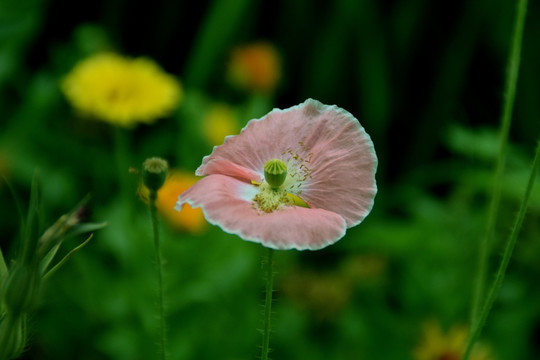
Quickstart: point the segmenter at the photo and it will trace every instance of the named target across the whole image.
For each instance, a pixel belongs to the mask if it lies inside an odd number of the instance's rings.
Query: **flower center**
[[[287,193],[284,186],[282,186],[287,177],[287,166],[281,159],[271,159],[265,163],[264,170],[265,181],[261,184],[259,184],[259,191],[253,200],[259,210],[269,213],[277,209],[284,204],[290,204],[291,202],[287,196]]]
[[[300,187],[308,175],[300,176],[297,164],[297,160],[289,159],[288,166],[283,160],[277,159],[271,159],[265,163],[264,170],[265,181],[261,184],[253,183],[259,187],[259,191],[253,199],[255,209],[268,213],[272,212],[283,206],[293,206],[310,207],[298,196],[301,192]]]

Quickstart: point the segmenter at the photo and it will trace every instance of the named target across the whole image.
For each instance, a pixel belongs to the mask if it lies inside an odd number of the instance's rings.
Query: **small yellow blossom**
[[[421,342],[415,349],[413,353],[415,360],[461,360],[464,354],[468,333],[468,328],[464,326],[454,325],[448,332],[443,333],[439,323],[433,320],[425,323],[423,327],[423,334]],[[477,344],[473,349],[470,358],[472,360],[493,360],[495,359],[487,347],[481,344]]]
[[[157,209],[170,226],[176,230],[185,231],[196,234],[201,233],[205,230],[207,223],[200,208],[193,209],[187,203],[181,212],[176,211],[174,208],[179,195],[188,188],[197,182],[198,178],[189,173],[178,170],[169,170],[166,180],[157,193],[156,206]],[[150,191],[141,183],[138,191],[141,198],[147,202]]]
[[[203,120],[203,133],[208,142],[212,145],[218,145],[222,143],[225,136],[238,133],[240,129],[233,110],[231,106],[223,103],[219,103],[212,106],[206,115]]]
[[[272,92],[276,87],[281,77],[281,61],[277,50],[269,43],[259,42],[235,48],[232,52],[228,68],[228,76],[231,83],[239,88],[247,91],[262,92]]]
[[[158,119],[171,113],[177,106],[181,98],[182,92],[179,82],[172,76],[166,73],[153,61],[147,58],[128,58],[112,53],[99,53],[81,61],[74,68],[65,78],[61,84],[63,92],[74,107],[82,113],[119,126],[132,127],[137,123],[151,123]]]

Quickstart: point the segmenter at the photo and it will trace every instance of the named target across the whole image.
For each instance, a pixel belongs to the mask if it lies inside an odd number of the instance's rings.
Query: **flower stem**
[[[153,233],[156,261],[158,280],[158,304],[159,310],[160,332],[159,347],[160,345],[160,355],[162,360],[166,360],[166,328],[165,321],[164,298],[162,267],[163,267],[160,248],[159,233],[158,221],[155,202],[157,197],[157,192],[154,190],[150,190],[150,209],[153,228]]]
[[[477,321],[473,323],[473,327],[467,343],[465,355],[463,359],[467,360],[472,348],[480,333],[485,323],[503,280],[519,233],[526,213],[530,196],[535,180],[537,174],[540,167],[540,139],[537,146],[532,168],[522,202],[509,238],[506,244],[502,260],[500,264],[493,284],[489,292],[481,312]]]
[[[116,166],[118,171],[120,193],[122,201],[126,204],[128,204],[132,196],[128,170],[129,166],[129,141],[128,136],[125,129],[117,128],[114,129],[114,145]]]
[[[269,248],[268,247],[267,258],[266,288],[265,304],[264,307],[264,317],[263,340],[262,345],[261,360],[268,360],[269,346],[270,335],[271,329],[271,311],[273,288],[273,279],[274,275],[273,266],[273,256],[274,250]]]
[[[484,296],[487,266],[491,245],[495,232],[495,225],[500,201],[502,180],[504,170],[506,161],[506,152],[516,91],[524,26],[527,0],[518,0],[515,23],[507,68],[505,83],[505,94],[502,108],[499,147],[491,199],[489,207],[485,233],[480,242],[478,265],[476,279],[476,286],[474,292],[471,313],[471,324],[477,323],[479,310],[482,308],[482,300]]]

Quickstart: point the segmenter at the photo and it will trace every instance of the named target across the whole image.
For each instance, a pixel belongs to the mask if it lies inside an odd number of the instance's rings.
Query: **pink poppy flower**
[[[203,158],[202,164],[196,171],[196,175],[205,176],[179,196],[175,209],[180,211],[185,203],[195,208],[200,207],[209,222],[245,240],[260,243],[268,248],[280,249],[317,250],[334,243],[344,236],[346,229],[359,224],[371,211],[377,189],[375,179],[377,159],[371,139],[357,120],[348,112],[336,106],[327,106],[311,98],[303,103],[285,110],[275,109],[260,119],[251,120],[238,136],[227,136],[223,144],[215,147],[210,155]]]

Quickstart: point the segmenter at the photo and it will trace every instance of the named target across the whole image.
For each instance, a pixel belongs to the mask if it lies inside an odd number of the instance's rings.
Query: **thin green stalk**
[[[495,226],[500,200],[502,179],[506,161],[506,152],[514,104],[519,68],[526,9],[527,5],[527,0],[520,0],[517,5],[516,17],[511,46],[508,62],[505,83],[505,94],[502,108],[501,119],[500,141],[491,200],[489,207],[485,233],[480,243],[478,267],[476,279],[476,286],[474,291],[471,315],[471,324],[477,323],[478,314],[482,306],[482,300],[484,296],[488,260],[490,253],[491,245],[495,232]]]
[[[118,171],[118,175],[121,198],[125,205],[130,203],[132,197],[131,184],[129,177],[129,156],[129,137],[125,129],[119,127],[115,127],[114,132],[114,145],[116,166]],[[127,209],[131,208],[129,205]]]
[[[535,180],[537,174],[540,167],[540,139],[537,146],[532,168],[522,202],[511,233],[505,247],[504,253],[493,284],[489,292],[478,319],[473,325],[467,344],[464,360],[467,360],[474,345],[485,323],[504,278],[518,236],[527,210],[530,196]]]
[[[269,344],[271,329],[271,311],[273,288],[273,279],[274,275],[273,266],[273,256],[274,250],[269,248],[268,247],[267,258],[266,288],[265,304],[264,309],[264,318],[263,337],[261,357],[262,360],[268,360],[269,348]]]
[[[160,355],[162,360],[166,360],[166,326],[165,321],[164,298],[163,280],[162,271],[163,264],[162,263],[159,236],[159,231],[157,213],[155,203],[157,196],[157,192],[154,190],[150,190],[150,209],[152,221],[155,252],[158,278],[158,302],[160,326]]]
[[[186,87],[202,89],[207,85],[212,76],[215,64],[223,55],[227,53],[234,42],[234,36],[241,30],[242,19],[249,15],[250,6],[253,6],[255,2],[248,0],[239,0],[235,1],[223,0],[214,0],[210,5],[204,20],[196,37],[188,59],[185,73],[183,77]]]

